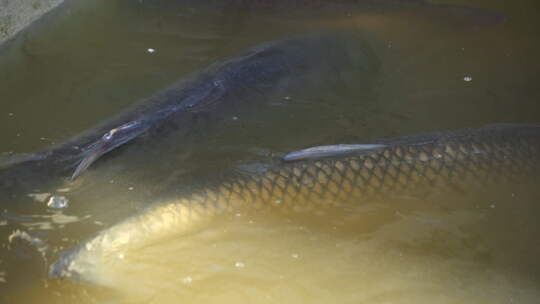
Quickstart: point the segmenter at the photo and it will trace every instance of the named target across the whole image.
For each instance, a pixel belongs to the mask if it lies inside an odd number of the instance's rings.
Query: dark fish
[[[340,72],[352,70],[363,72],[370,77],[377,71],[378,61],[369,48],[356,33],[342,31],[305,35],[301,37],[267,43],[254,48],[242,55],[214,64],[204,71],[186,80],[181,81],[139,103],[134,107],[75,138],[41,153],[22,155],[0,161],[0,180],[4,185],[14,183],[19,179],[22,183],[37,171],[45,172],[49,175],[67,175],[71,171],[71,179],[75,178],[84,172],[89,166],[103,155],[119,147],[138,140],[149,146],[148,141],[163,139],[164,135],[179,129],[191,130],[195,128],[193,121],[197,113],[204,112],[209,121],[218,121],[232,115],[239,109],[251,109],[255,111],[274,94],[288,94],[291,89],[295,88],[303,90],[333,80]]]
[[[540,168],[540,125],[496,125],[477,129],[469,129],[379,140],[370,148],[349,149],[346,155],[339,151],[337,156],[326,152],[323,157],[313,159],[310,153],[298,152],[294,161],[275,160],[251,173],[234,174],[215,184],[196,191],[176,200],[158,204],[137,215],[103,231],[73,250],[65,253],[50,267],[50,276],[72,278],[101,284],[103,272],[116,261],[118,255],[165,237],[188,233],[215,215],[249,209],[258,210],[273,208],[292,212],[313,210],[346,203],[358,203],[377,197],[414,193],[420,189],[437,189],[460,187],[471,189],[491,183],[505,182],[537,174]],[[331,147],[318,149],[332,151]]]
[[[307,74],[315,72],[321,75],[332,75],[353,67],[364,69],[368,75],[376,70],[376,58],[365,44],[356,50],[343,41],[351,41],[351,36],[344,39],[341,35],[326,34],[317,36],[272,42],[256,48],[246,54],[214,65],[189,79],[177,83],[157,94],[141,102],[136,106],[69,141],[39,153],[0,158],[0,188],[8,189],[28,184],[33,179],[47,179],[59,176],[71,176],[72,180],[85,172],[91,164],[98,160],[105,154],[129,143],[160,139],[166,131],[193,128],[191,118],[198,112],[211,112],[215,118],[223,117],[228,109],[239,103],[250,103],[242,96],[260,94],[256,104],[277,87],[283,92],[292,87],[304,86],[299,81]],[[416,15],[424,15],[459,23],[476,25],[497,24],[505,19],[502,15],[488,10],[448,4],[434,4],[424,0],[341,0],[321,1],[301,0],[283,1],[279,0],[261,1],[231,0],[220,1],[214,0],[205,1],[183,0],[179,5],[192,8],[194,12],[200,9],[217,9],[251,11],[255,13],[290,13],[297,14],[327,11],[338,17],[353,14],[385,14],[395,12],[410,12]]]

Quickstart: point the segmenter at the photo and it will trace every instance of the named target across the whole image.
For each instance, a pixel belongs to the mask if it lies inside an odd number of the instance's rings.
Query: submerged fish
[[[339,78],[339,73],[350,69],[363,70],[367,76],[377,71],[377,58],[365,43],[357,43],[359,38],[334,32],[267,43],[253,49],[245,54],[213,65],[206,70],[178,83],[139,103],[132,108],[68,141],[39,153],[0,158],[0,188],[13,192],[7,189],[29,184],[32,179],[47,180],[59,176],[70,176],[73,180],[82,174],[105,154],[124,146],[138,142],[148,146],[148,141],[161,140],[165,132],[182,129],[193,130],[193,118],[197,112],[211,113],[211,118],[222,119],[231,113],[231,108],[260,104],[274,92],[285,92],[292,88],[303,88],[307,91],[319,84]],[[420,15],[433,16],[437,19],[455,20],[459,23],[478,25],[496,24],[505,19],[499,13],[457,5],[434,4],[424,0],[351,0],[318,1],[304,0],[283,1],[279,0],[261,1],[228,0],[224,1],[199,1],[185,0],[178,4],[195,12],[200,8],[252,11],[257,14],[272,13],[301,13],[326,12],[339,18],[353,14],[383,14],[395,12],[409,12]],[[314,74],[321,76],[316,80],[307,80]]]
[[[185,135],[197,128],[201,128],[201,124],[196,125],[197,113],[203,112],[207,122],[216,121],[235,115],[239,111],[249,111],[256,112],[264,104],[273,99],[283,100],[282,95],[287,96],[293,90],[308,90],[323,83],[334,81],[342,72],[354,70],[371,78],[378,68],[378,61],[370,49],[356,32],[338,31],[330,31],[325,33],[309,34],[300,37],[265,43],[250,50],[244,54],[215,64],[192,77],[171,86],[98,126],[66,142],[40,153],[21,155],[0,160],[0,187],[18,183],[24,184],[35,172],[44,172],[47,177],[58,175],[71,175],[72,179],[78,177],[93,163],[103,155],[128,143],[138,142],[147,145],[153,140],[162,140],[165,134],[182,129]]]
[[[63,254],[50,268],[50,276],[76,279],[104,285],[103,275],[111,265],[119,261],[119,257],[130,250],[147,246],[163,238],[190,232],[216,215],[248,209],[257,210],[274,208],[286,211],[306,211],[347,203],[364,201],[375,197],[399,194],[410,194],[421,189],[438,189],[460,187],[470,189],[494,182],[501,182],[534,175],[540,168],[540,125],[497,125],[476,129],[470,129],[380,140],[365,146],[360,145],[350,146],[345,150],[328,146],[295,152],[269,163],[250,173],[234,174],[215,184],[194,192],[176,200],[158,204],[137,215],[103,231],[74,249]],[[312,151],[324,152],[316,157]],[[290,155],[296,156],[291,160]]]

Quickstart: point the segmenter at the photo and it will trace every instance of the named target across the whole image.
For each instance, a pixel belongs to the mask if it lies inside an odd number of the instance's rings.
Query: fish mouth
[[[68,279],[77,281],[81,281],[83,277],[82,273],[76,269],[75,265],[76,265],[74,260],[79,250],[72,249],[61,254],[61,256],[50,266],[49,271],[49,277],[51,278]]]
[[[49,272],[48,274],[50,279],[65,279],[79,283],[83,283],[95,285],[97,281],[95,279],[97,273],[96,268],[98,264],[96,259],[80,248],[75,248],[62,253],[58,259],[49,267]]]

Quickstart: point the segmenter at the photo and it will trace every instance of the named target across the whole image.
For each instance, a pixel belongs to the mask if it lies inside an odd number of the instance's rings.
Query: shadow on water
[[[228,115],[213,126],[207,114],[194,115],[191,132],[181,129],[160,140],[141,138],[139,144],[127,145],[104,156],[74,183],[65,179],[71,174],[47,175],[34,171],[20,171],[23,180],[38,178],[38,182],[0,193],[0,301],[25,302],[107,302],[114,298],[121,302],[171,302],[179,297],[194,302],[236,301],[297,302],[363,301],[368,303],[401,302],[475,303],[479,301],[535,303],[538,298],[538,246],[532,241],[539,230],[536,219],[538,194],[533,185],[499,192],[440,198],[401,198],[315,216],[251,215],[220,219],[199,234],[146,248],[126,260],[139,268],[118,267],[115,290],[47,279],[47,267],[63,251],[155,202],[176,198],[194,185],[204,185],[241,161],[256,160],[314,145],[365,142],[378,138],[503,122],[539,122],[535,76],[539,64],[536,54],[540,46],[532,15],[498,2],[475,1],[477,5],[503,11],[508,16],[503,24],[501,15],[490,10],[469,10],[462,6],[430,5],[417,1],[287,1],[111,1],[97,1],[72,1],[0,49],[0,98],[4,117],[0,120],[1,152],[5,155],[36,152],[65,141],[181,79],[192,77],[212,64],[239,55],[259,44],[324,31],[353,31],[372,51],[378,67],[373,77],[357,72],[314,74],[322,79],[303,79],[312,85],[265,96],[266,106]],[[66,210],[47,209],[48,194],[65,195],[71,202]],[[257,93],[243,98],[262,98]]]

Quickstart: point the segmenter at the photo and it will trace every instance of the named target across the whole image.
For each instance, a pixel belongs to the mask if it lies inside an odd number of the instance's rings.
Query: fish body
[[[273,92],[280,91],[285,92],[292,87],[305,87],[307,91],[310,87],[301,81],[307,79],[306,74],[328,75],[328,79],[320,78],[319,83],[328,81],[341,71],[359,68],[365,70],[367,75],[377,71],[377,58],[365,43],[358,48],[351,48],[351,44],[345,42],[359,38],[333,32],[271,42],[256,47],[242,55],[215,64],[203,71],[176,83],[156,94],[137,103],[133,107],[72,139],[41,152],[0,158],[0,188],[11,194],[11,188],[37,188],[31,182],[37,178],[37,185],[58,176],[76,178],[85,172],[94,162],[98,161],[106,154],[120,147],[133,145],[137,143],[148,146],[150,141],[162,139],[164,134],[179,129],[186,129],[185,135],[194,129],[194,115],[199,112],[211,113],[211,119],[221,120],[232,108],[260,104]],[[457,5],[437,4],[422,0],[351,0],[317,1],[300,0],[288,1],[246,1],[242,0],[212,1],[197,1],[187,0],[178,5],[197,11],[207,9],[220,9],[248,11],[258,14],[272,13],[279,14],[288,13],[297,14],[327,11],[339,17],[361,14],[383,14],[397,12],[410,12],[414,14],[432,16],[436,19],[454,20],[458,23],[477,25],[496,24],[504,20],[504,16],[491,11]],[[311,86],[318,85],[315,80]]]
[[[371,149],[366,149],[364,145],[355,151],[351,149],[345,154],[340,151],[334,156],[325,154],[319,158],[313,158],[309,152],[303,158],[300,150],[294,160],[275,159],[252,172],[236,173],[215,184],[198,190],[179,199],[158,204],[139,214],[105,230],[76,248],[63,254],[50,270],[51,276],[77,279],[100,284],[99,272],[115,261],[117,255],[132,249],[148,245],[159,239],[192,231],[216,215],[241,210],[279,209],[292,212],[304,212],[346,203],[357,203],[378,197],[399,194],[409,194],[421,189],[438,189],[460,187],[470,189],[492,183],[509,181],[537,174],[540,168],[540,125],[497,125],[476,129],[470,129],[380,140],[374,142]]]
[[[205,70],[175,84],[140,102],[116,116],[68,141],[42,152],[0,159],[0,186],[6,187],[17,183],[24,184],[37,172],[42,172],[48,180],[51,176],[71,176],[75,179],[103,155],[122,146],[138,144],[149,146],[153,141],[162,140],[164,136],[180,130],[186,135],[202,126],[196,124],[197,114],[203,113],[207,124],[215,123],[240,111],[252,111],[251,114],[260,111],[260,107],[277,95],[287,96],[294,88],[305,90],[336,78],[341,72],[353,70],[364,72],[369,77],[378,70],[378,60],[358,34],[345,31],[331,31],[329,32],[307,34],[297,37],[261,44],[241,55],[213,64]]]

